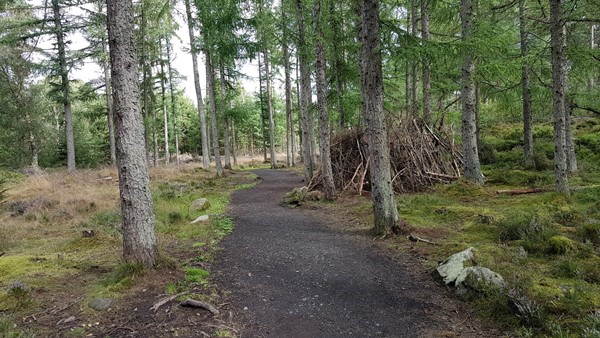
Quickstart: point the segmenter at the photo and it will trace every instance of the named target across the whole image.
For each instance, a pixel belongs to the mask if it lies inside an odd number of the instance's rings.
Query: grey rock
[[[99,311],[107,310],[112,304],[114,300],[110,298],[95,298],[88,303],[88,306],[93,309]]]
[[[191,222],[191,224],[194,224],[200,222],[208,221],[209,219],[209,215],[201,215]]]
[[[507,285],[501,275],[487,268],[476,266],[474,267],[466,267],[455,280],[456,292],[459,296],[466,297],[476,294],[485,294],[491,291],[505,288]]]
[[[470,248],[455,254],[449,257],[446,261],[439,265],[436,269],[440,276],[442,277],[445,284],[450,284],[455,283],[456,280],[465,268],[473,264],[475,260],[473,251],[473,247]],[[464,266],[466,262],[467,266]]]
[[[203,211],[209,208],[210,206],[210,202],[205,198],[199,198],[192,202],[189,208],[192,211]]]

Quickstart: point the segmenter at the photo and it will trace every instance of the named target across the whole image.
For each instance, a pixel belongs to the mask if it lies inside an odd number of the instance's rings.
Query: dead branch
[[[191,292],[184,292],[177,294],[166,297],[160,300],[151,307],[150,310],[152,310],[156,312],[160,307],[169,302],[177,298],[178,297],[189,294]]]
[[[412,234],[407,235],[407,239],[415,243],[422,242],[432,245],[439,245],[431,241],[420,237]]]
[[[548,189],[534,188],[530,188],[532,189],[518,189],[500,190],[496,191],[497,194],[514,195],[518,195],[529,194],[547,192],[552,191]]]
[[[219,312],[215,307],[208,303],[197,300],[187,298],[184,302],[180,303],[180,306],[186,307],[201,308],[206,310],[210,312],[214,315],[220,314],[219,313]]]

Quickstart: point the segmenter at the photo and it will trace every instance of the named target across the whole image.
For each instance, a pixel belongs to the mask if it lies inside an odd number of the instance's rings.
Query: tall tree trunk
[[[143,136],[143,126],[140,111],[137,65],[134,30],[134,10],[131,0],[107,0],[108,29],[109,37],[111,67],[114,90],[114,104],[116,116],[117,143],[116,144],[123,232],[124,257],[126,261],[143,264],[146,268],[154,266],[158,255],[155,234],[155,219],[149,179],[147,163],[145,159],[145,151],[140,141]]]
[[[529,53],[528,33],[526,19],[526,0],[519,0],[519,15],[520,37],[520,44],[522,63],[522,74],[521,76],[522,92],[523,124],[524,140],[524,168],[534,168],[534,147],[532,121],[532,104],[530,78],[530,68],[527,60]]]
[[[116,151],[115,144],[114,121],[114,114],[112,104],[112,95],[110,73],[109,59],[108,56],[108,47],[104,38],[102,38],[102,50],[107,52],[106,58],[103,63],[104,78],[106,95],[107,113],[107,117],[109,136],[110,159],[112,167],[116,166]]]
[[[168,66],[168,70],[169,80],[168,78],[171,106],[171,110],[173,121],[173,129],[175,141],[176,160],[176,164],[179,165],[180,161],[179,156],[180,158],[179,144],[178,129],[177,118],[176,103],[175,90],[173,80],[173,71],[171,63],[171,44],[168,39],[166,43]]]
[[[553,79],[553,107],[554,129],[554,142],[555,180],[557,192],[568,194],[569,192],[567,169],[567,161],[566,138],[565,130],[566,126],[565,118],[566,114],[565,109],[567,88],[567,84],[565,81],[567,77],[567,65],[565,53],[566,46],[563,27],[564,23],[562,17],[561,4],[561,0],[550,0],[551,51],[551,55]]]
[[[153,149],[153,164],[155,167],[158,166],[159,151],[157,131],[157,128],[156,124],[158,119],[156,109],[156,96],[153,89],[153,81],[154,79],[152,71],[152,64],[149,68],[150,96],[150,110],[152,117],[152,127]]]
[[[575,144],[573,139],[572,128],[571,113],[572,113],[570,100],[567,97],[565,100],[565,140],[567,163],[567,172],[572,173],[577,172],[578,168],[575,150]],[[565,83],[567,83],[568,79],[565,79]]]
[[[367,123],[366,130],[369,145],[370,171],[374,217],[374,231],[376,235],[385,234],[389,228],[393,227],[398,218],[397,208],[391,180],[390,157],[383,105],[383,82],[380,37],[379,0],[361,0],[362,13],[361,62],[361,96],[364,103],[362,112]]]
[[[312,92],[311,89],[309,62],[305,33],[304,22],[304,9],[303,0],[297,0],[298,32],[298,40],[297,49],[299,62],[301,89],[300,88],[301,101],[302,137],[305,180],[308,182],[312,178],[315,164],[314,157],[315,156],[314,141],[313,117],[310,108]]]
[[[471,0],[461,0],[461,20],[462,26],[463,54],[463,60],[461,82],[462,88],[461,92],[462,108],[462,141],[464,161],[464,174],[465,178],[478,184],[484,184],[484,178],[481,172],[477,143],[476,101],[476,88],[473,77],[475,69],[473,56],[468,46],[473,34],[473,5]]]
[[[595,25],[593,22],[590,26],[590,48],[592,51],[596,48],[595,39]],[[589,76],[588,85],[588,89],[590,92],[593,91],[595,84],[595,80],[594,75]]]
[[[412,109],[412,118],[417,118],[419,115],[418,84],[418,63],[413,60],[412,63],[411,75],[412,83],[411,87]],[[411,26],[411,33],[415,42],[418,38],[418,9],[417,0],[411,0],[411,17],[412,21]]]
[[[168,114],[166,98],[166,87],[165,82],[167,78],[167,74],[165,73],[164,60],[162,57],[163,48],[162,47],[162,37],[159,41],[159,49],[161,54],[160,67],[161,76],[160,80],[161,90],[161,99],[163,115],[164,142],[165,165],[170,163],[169,137],[168,125]]]
[[[299,146],[300,162],[304,163],[304,155],[303,157],[304,152],[302,134],[302,127],[303,123],[301,111],[301,101],[300,88],[299,65],[299,57],[298,46],[296,51],[295,74],[296,94],[296,98],[297,102],[296,103],[297,107],[299,138]]]
[[[196,91],[197,107],[200,124],[202,147],[202,161],[204,169],[208,169],[210,166],[210,158],[209,141],[206,118],[200,82],[200,78],[198,69],[197,54],[197,50],[195,43],[193,20],[191,11],[190,0],[184,0],[185,4],[188,29],[190,44],[190,53],[192,57],[192,61],[195,90]]]
[[[264,102],[265,90],[263,86],[264,79],[262,63],[259,53],[258,60],[259,82],[259,91],[261,118],[261,130],[262,142],[263,160],[265,164],[268,158],[267,157],[266,136],[265,131],[266,127],[265,118],[265,111]]]
[[[341,75],[343,71],[342,64],[343,55],[341,55],[340,49],[344,50],[344,45],[343,47],[344,39],[340,35],[340,24],[338,20],[343,20],[343,13],[336,13],[336,2],[332,1],[329,1],[329,12],[332,19],[331,24],[331,29],[333,33],[333,42],[332,49],[334,59],[333,64],[334,69],[333,73],[336,92],[336,101],[338,112],[338,129],[343,130],[347,125],[347,119],[348,119],[343,102],[344,87],[342,83]]]
[[[270,144],[271,166],[272,170],[277,168],[275,147],[274,114],[271,89],[271,81],[269,61],[269,54],[266,48],[263,53],[265,68],[266,79],[265,77],[266,85],[267,99],[269,118],[269,136]]]
[[[214,69],[211,60],[211,53],[207,50],[205,51],[206,61],[207,89],[210,102],[212,144],[215,159],[216,173],[216,177],[222,177],[224,173],[223,172],[223,168],[220,157],[219,136],[217,125],[216,98],[215,92],[214,77]]]
[[[220,85],[220,95],[221,93],[220,102],[220,108],[224,117],[223,135],[224,143],[224,169],[231,169],[230,153],[229,132],[229,119],[226,113],[226,83],[224,65],[222,60],[219,61]]]
[[[423,63],[422,68],[422,83],[423,117],[424,122],[429,125],[433,122],[433,118],[431,108],[431,84],[430,79],[431,75],[429,54],[427,50],[430,37],[428,0],[421,0],[421,16],[422,44],[425,48],[422,60]]]
[[[143,68],[143,78],[142,82],[143,90],[143,113],[144,135],[144,142],[146,154],[147,165],[150,166],[150,154],[149,131],[149,93],[152,89],[150,84],[150,80],[148,75],[149,71],[148,72],[149,65],[148,65],[146,49],[146,40],[145,42],[147,21],[145,13],[145,7],[142,2],[141,11],[141,17],[140,21],[142,41],[142,52],[140,57],[141,61],[140,62]]]
[[[238,162],[237,161],[237,146],[236,133],[235,120],[233,119],[231,120],[232,140],[232,151],[231,153],[233,158],[233,162],[234,166],[237,166]]]
[[[290,59],[289,53],[288,38],[287,17],[285,11],[285,0],[282,0],[281,9],[282,44],[285,81],[285,98],[286,120],[286,165],[289,167],[293,166],[294,161],[293,156],[294,156],[292,142],[293,142],[294,132],[292,108],[292,99]]]
[[[323,182],[324,198],[331,201],[336,199],[336,190],[333,177],[330,149],[330,130],[329,117],[327,103],[327,95],[326,62],[324,42],[324,36],[322,26],[323,22],[321,8],[321,0],[316,0],[314,4],[314,14],[316,37],[315,45],[316,65],[315,64],[316,72],[317,100],[317,105],[319,113],[319,140],[321,160],[321,170]]]
[[[62,102],[64,107],[64,114],[66,130],[67,165],[68,172],[76,171],[75,152],[74,135],[73,118],[71,106],[70,87],[68,75],[69,70],[68,69],[66,57],[66,46],[64,40],[64,31],[62,25],[59,0],[52,0],[52,5],[54,18],[55,32],[57,43],[59,70],[61,81]]]

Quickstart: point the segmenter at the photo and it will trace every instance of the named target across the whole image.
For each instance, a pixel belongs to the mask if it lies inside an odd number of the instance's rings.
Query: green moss
[[[575,249],[576,245],[574,241],[565,236],[557,235],[551,237],[548,242],[549,246],[548,249],[549,253],[554,254],[560,255],[565,254],[571,250]]]
[[[201,268],[189,267],[184,269],[184,270],[186,274],[184,279],[188,282],[202,284],[207,284],[208,282],[207,278],[210,274],[210,272]]]

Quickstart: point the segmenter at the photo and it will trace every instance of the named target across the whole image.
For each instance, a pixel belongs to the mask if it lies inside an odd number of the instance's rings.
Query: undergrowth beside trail
[[[81,328],[84,317],[103,317],[86,306],[94,298],[128,299],[133,294],[154,285],[162,285],[162,292],[173,293],[191,290],[201,294],[205,288],[210,295],[206,281],[210,271],[208,267],[220,240],[233,230],[233,223],[225,214],[231,192],[249,187],[255,182],[251,174],[230,171],[225,178],[214,178],[214,172],[202,170],[196,163],[179,166],[151,168],[151,185],[156,218],[156,228],[160,257],[156,271],[146,271],[140,266],[122,262],[122,236],[117,175],[113,169],[81,170],[70,174],[60,171],[29,177],[9,172],[1,172],[4,202],[0,207],[0,337],[20,337],[74,334],[83,336],[94,331],[95,324]],[[72,325],[78,326],[74,332],[56,324],[62,317],[46,318],[62,307],[69,309],[81,309]],[[189,210],[191,202],[199,198],[207,198],[211,207],[203,211]],[[209,214],[209,220],[192,224],[193,219],[204,214]],[[94,234],[90,237],[84,236],[84,232]]]
[[[383,241],[383,245],[412,253],[417,258],[422,260],[426,268],[432,270],[449,256],[472,246],[476,249],[478,264],[500,273],[509,284],[507,290],[471,301],[480,314],[516,337],[600,337],[600,121],[596,119],[582,119],[575,124],[574,133],[580,170],[570,177],[570,185],[576,189],[568,196],[552,192],[554,183],[553,168],[552,127],[549,123],[535,126],[536,158],[535,168],[523,169],[521,126],[514,124],[497,124],[482,131],[482,142],[487,150],[482,156],[484,174],[487,180],[483,188],[464,181],[435,186],[425,193],[398,195],[397,202],[400,218],[409,224],[413,234],[436,242],[437,246],[411,242],[402,236]],[[365,234],[372,223],[371,199],[343,195],[337,205],[320,205],[341,210],[348,220],[342,227],[349,231]],[[498,194],[499,190],[523,189],[538,188],[542,193],[519,195]]]

